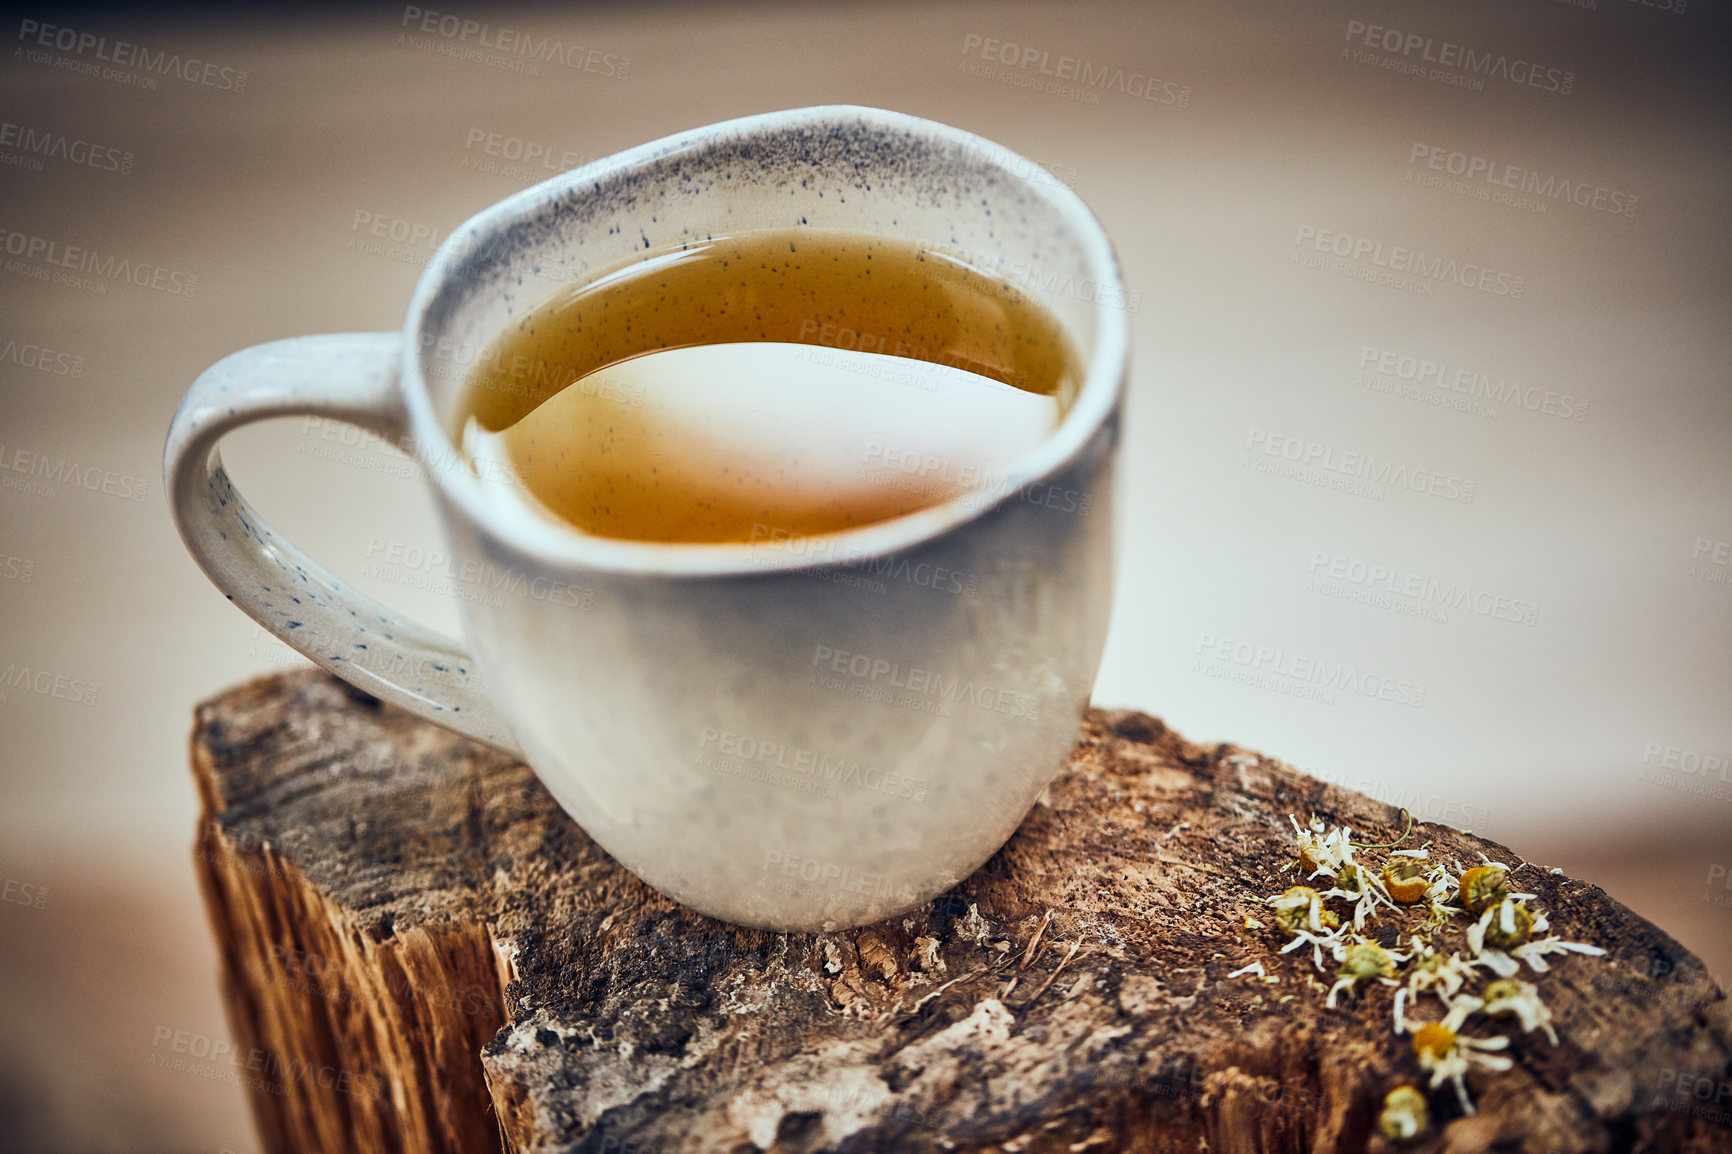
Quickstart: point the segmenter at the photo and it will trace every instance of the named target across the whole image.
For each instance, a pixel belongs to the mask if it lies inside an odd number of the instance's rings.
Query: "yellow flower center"
[[[1428,1055],[1435,1059],[1442,1059],[1455,1046],[1456,1036],[1455,1032],[1439,1023],[1428,1023],[1416,1029],[1413,1040],[1415,1054],[1422,1057]]]
[[[1497,866],[1480,866],[1467,870],[1461,877],[1458,892],[1461,906],[1472,913],[1478,914],[1509,896],[1506,870]]]

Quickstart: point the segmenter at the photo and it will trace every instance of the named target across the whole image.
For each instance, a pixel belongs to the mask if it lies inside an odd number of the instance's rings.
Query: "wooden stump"
[[[1385,1091],[1422,1078],[1409,1040],[1391,1029],[1391,990],[1378,986],[1330,1011],[1308,954],[1286,953],[1263,898],[1293,883],[1291,813],[1348,825],[1369,842],[1402,832],[1395,809],[1231,746],[1196,747],[1142,713],[1091,712],[1070,761],[1005,848],[961,887],[918,912],[861,930],[815,935],[753,931],[713,921],[666,900],[617,865],[566,818],[526,768],[310,670],[252,681],[198,707],[191,754],[205,813],[195,853],[223,963],[237,1055],[267,1147],[276,1151],[933,1151],[1703,1151],[1732,1149],[1732,1020],[1726,998],[1683,947],[1593,886],[1531,866],[1514,875],[1563,938],[1605,947],[1606,957],[1563,956],[1539,982],[1560,1042],[1510,1028],[1513,1069],[1468,1077],[1479,1113],[1464,1116],[1448,1086],[1428,1093],[1433,1123],[1414,1142],[1391,1143],[1375,1125]],[[1443,826],[1416,829],[1443,861],[1520,860],[1514,851]],[[1257,960],[1277,982],[1227,976]]]

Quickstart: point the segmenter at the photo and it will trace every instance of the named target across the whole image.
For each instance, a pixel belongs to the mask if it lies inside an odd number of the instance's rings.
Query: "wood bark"
[[[1606,957],[1566,956],[1538,981],[1560,1041],[1510,1028],[1513,1070],[1468,1077],[1479,1112],[1464,1116],[1448,1087],[1428,1093],[1433,1124],[1413,1142],[1392,1143],[1375,1126],[1384,1093],[1421,1077],[1410,1043],[1391,1029],[1391,990],[1378,986],[1331,1011],[1308,955],[1288,953],[1262,899],[1293,883],[1291,814],[1349,825],[1367,842],[1401,833],[1398,810],[1231,745],[1195,746],[1143,713],[1091,711],[1069,761],[1008,844],[965,884],[921,910],[871,927],[829,934],[772,933],[721,924],[670,902],[617,865],[568,819],[525,767],[309,670],[251,681],[198,707],[191,754],[204,810],[195,855],[221,957],[237,1052],[266,1146],[274,1151],[866,1152],[1305,1151],[1707,1151],[1732,1149],[1732,1020],[1726,996],[1678,943],[1592,885],[1530,866],[1515,875],[1563,938],[1605,947]],[[1521,860],[1516,851],[1447,827],[1421,823],[1413,834],[1444,861]],[[1227,975],[1257,960],[1277,982]]]

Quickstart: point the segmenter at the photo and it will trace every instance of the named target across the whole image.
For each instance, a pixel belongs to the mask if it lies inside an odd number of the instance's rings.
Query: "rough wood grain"
[[[568,821],[525,768],[309,671],[257,680],[199,706],[192,746],[205,815],[196,855],[225,964],[224,985],[240,1041],[269,1056],[251,1094],[271,1150],[772,1151],[1344,1151],[1396,1149],[1374,1127],[1383,1092],[1419,1076],[1408,1042],[1392,1033],[1387,988],[1328,1011],[1308,958],[1277,953],[1285,935],[1244,925],[1287,881],[1292,841],[1286,815],[1316,813],[1379,841],[1400,831],[1392,808],[1231,746],[1196,747],[1141,713],[1091,713],[1070,762],[1000,853],[956,891],[917,913],[865,929],[817,936],[728,927],[672,904],[616,865]],[[1732,1130],[1714,1089],[1732,1084],[1732,1022],[1726,997],[1678,943],[1589,884],[1529,868],[1519,874],[1564,938],[1606,946],[1606,958],[1563,957],[1541,983],[1561,1040],[1516,1034],[1510,1072],[1469,1077],[1480,1113],[1464,1118],[1447,1088],[1431,1094],[1432,1129],[1399,1149],[1425,1151],[1704,1151],[1732,1149]],[[1520,859],[1516,852],[1443,826],[1420,830],[1444,860]],[[1260,959],[1279,984],[1226,975]]]

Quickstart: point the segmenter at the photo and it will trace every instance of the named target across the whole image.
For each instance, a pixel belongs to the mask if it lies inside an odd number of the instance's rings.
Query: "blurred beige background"
[[[1732,138],[1724,10],[1698,0],[1194,2],[1177,4],[695,5],[537,9],[388,7],[275,21],[221,14],[149,18],[103,9],[15,17],[0,70],[0,957],[0,1149],[248,1151],[256,1147],[238,1089],[153,1065],[162,1029],[227,1038],[189,856],[196,805],[183,759],[192,703],[250,675],[299,662],[212,590],[179,545],[161,497],[160,441],[178,395],[204,366],[246,344],[302,333],[396,327],[432,245],[482,206],[557,171],[675,131],[751,112],[834,101],[889,107],[975,130],[1046,166],[1088,201],[1115,239],[1136,304],[1119,602],[1096,700],[1156,712],[1194,739],[1235,740],[1437,819],[1467,825],[1599,884],[1679,937],[1726,983],[1732,965],[1732,329]],[[392,543],[439,547],[429,501],[409,464],[377,448],[346,449],[323,428],[284,421],[233,437],[224,458],[276,525],[369,593],[454,630],[455,603],[382,555]],[[1275,653],[1341,662],[1424,689],[1420,704],[1299,693]],[[597,49],[572,68],[477,44],[464,19]],[[70,245],[146,267],[142,285],[85,274],[55,283]],[[1041,75],[1065,55],[1126,76],[1123,88],[1084,91]],[[1418,485],[1367,484],[1338,468],[1347,452],[1395,463]],[[115,476],[91,489],[41,478],[70,464]],[[411,241],[379,243],[366,229],[381,218]]]

